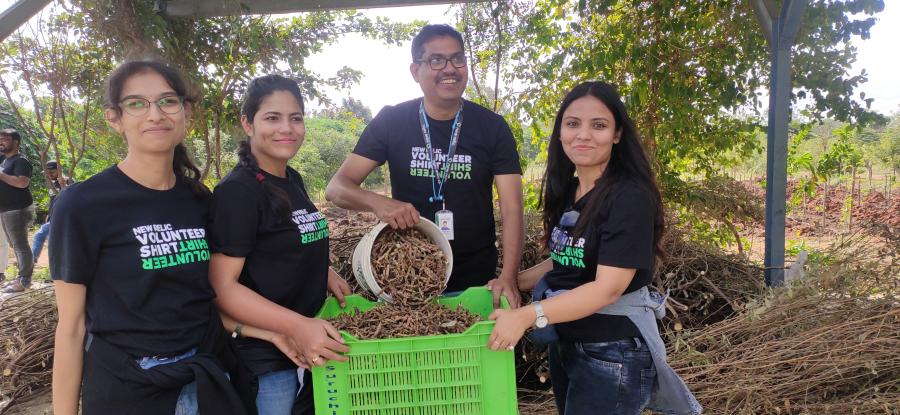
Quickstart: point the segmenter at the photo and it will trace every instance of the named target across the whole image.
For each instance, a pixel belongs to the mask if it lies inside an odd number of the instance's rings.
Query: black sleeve
[[[99,232],[101,228],[86,222],[92,217],[96,217],[96,213],[80,206],[77,201],[79,189],[71,188],[56,197],[53,219],[50,226],[50,231],[54,236],[49,240],[50,274],[54,280],[60,280],[70,283],[89,285],[95,273],[103,237]]]
[[[259,215],[259,189],[250,189],[245,185],[235,181],[224,181],[215,188],[212,199],[210,211],[210,222],[208,228],[210,250],[233,257],[246,257],[253,249],[256,243]]]
[[[504,119],[500,118],[500,122],[494,142],[492,166],[493,175],[516,174],[522,174],[520,162],[515,140],[510,128]]]
[[[14,163],[11,175],[19,177],[31,177],[33,168],[30,162],[23,158],[19,158]]]
[[[655,206],[649,193],[639,186],[632,184],[625,184],[621,190],[613,194],[613,198],[608,206],[609,212],[607,219],[599,230],[599,242],[597,264],[623,268],[648,269],[652,267],[654,256],[654,228]]]
[[[365,128],[352,152],[353,153],[374,161],[381,165],[387,160],[389,152],[388,147],[388,128],[391,107],[386,105]]]

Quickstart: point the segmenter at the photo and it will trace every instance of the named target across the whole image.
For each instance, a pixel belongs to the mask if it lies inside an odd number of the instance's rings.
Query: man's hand
[[[406,229],[414,226],[419,222],[420,214],[412,204],[388,198],[378,198],[380,199],[373,207],[373,211],[378,219],[388,224],[394,229]]]
[[[328,291],[334,295],[339,302],[342,308],[346,306],[345,296],[352,294],[352,290],[350,288],[348,283],[336,273],[333,269],[329,267],[328,272],[328,278],[327,283]]]
[[[521,303],[520,293],[517,285],[515,277],[509,277],[501,276],[500,278],[496,278],[489,281],[486,286],[493,292],[493,304],[495,309],[500,307],[500,296],[506,296],[510,304],[511,308],[515,309],[519,307]]]

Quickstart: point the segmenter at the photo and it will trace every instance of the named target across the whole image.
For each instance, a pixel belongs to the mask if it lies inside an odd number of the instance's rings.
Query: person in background
[[[379,219],[394,228],[407,228],[416,225],[421,215],[439,224],[450,241],[454,262],[446,293],[462,291],[469,287],[488,285],[494,293],[494,305],[498,307],[500,295],[506,295],[514,308],[521,302],[516,280],[523,244],[523,208],[519,157],[513,135],[504,118],[477,104],[462,98],[468,79],[468,67],[461,34],[448,25],[427,25],[422,28],[412,41],[409,71],[422,90],[423,97],[383,108],[362,133],[356,146],[330,181],[326,190],[326,198],[342,208],[374,212]],[[374,169],[386,162],[389,166],[392,198],[359,187]],[[497,189],[502,227],[503,265],[500,275],[496,275],[498,252],[493,207],[493,184]]]
[[[56,198],[63,189],[75,182],[72,179],[61,174],[58,161],[51,160],[46,163],[45,174],[51,185],[49,189],[50,196],[47,214],[45,223],[35,233],[32,239],[32,253],[35,263],[37,263],[43,248],[45,242],[49,236],[50,222],[53,208]]]
[[[545,336],[553,328],[557,340],[550,342],[549,360],[555,400],[560,414],[606,414],[639,415],[646,408],[669,414],[699,414],[702,409],[676,373],[666,364],[665,349],[655,321],[665,313],[664,299],[651,294],[648,289],[654,270],[656,255],[662,255],[661,240],[665,227],[661,196],[637,132],[616,89],[605,82],[585,82],[574,87],[564,98],[557,114],[548,147],[547,165],[542,185],[544,238],[550,251],[550,259],[520,273],[520,287],[535,287],[533,306],[510,310],[497,310],[489,317],[497,322],[487,344],[494,350],[511,349],[529,327],[536,326]]]
[[[32,164],[20,154],[22,136],[14,129],[8,128],[0,131],[0,218],[6,238],[15,253],[18,269],[18,278],[5,286],[3,292],[10,293],[21,292],[30,287],[34,263],[28,239],[28,230],[34,220],[35,209],[31,192],[29,188],[32,172]]]

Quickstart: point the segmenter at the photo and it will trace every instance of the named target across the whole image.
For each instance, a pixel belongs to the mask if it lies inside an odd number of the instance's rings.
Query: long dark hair
[[[184,79],[179,72],[167,64],[156,60],[143,59],[128,61],[119,65],[115,70],[113,70],[106,81],[106,91],[104,97],[104,107],[115,111],[118,117],[122,117],[122,110],[119,103],[125,82],[131,77],[137,74],[149,71],[155,72],[160,75],[175,92],[179,96],[184,97],[184,102],[191,104],[197,101],[198,97],[194,91],[190,91]],[[201,173],[191,159],[184,144],[180,143],[174,148],[173,171],[177,177],[186,180],[195,196],[202,198],[209,196],[210,191],[201,181]]]
[[[283,76],[273,74],[255,78],[249,83],[241,109],[241,115],[245,117],[251,125],[262,102],[265,98],[277,91],[287,91],[293,95],[300,107],[301,111],[305,111],[303,97],[297,82]],[[291,210],[291,204],[288,194],[281,188],[266,180],[256,158],[252,153],[251,148],[250,137],[248,137],[239,143],[238,153],[239,165],[249,170],[264,189],[270,209],[278,217],[289,217]]]
[[[608,83],[595,81],[582,83],[576,86],[567,94],[562,102],[556,117],[553,130],[548,147],[547,166],[542,183],[542,197],[544,238],[547,239],[567,207],[568,198],[574,184],[575,166],[564,152],[560,138],[560,132],[564,113],[573,101],[589,95],[598,99],[611,111],[614,117],[616,132],[621,133],[619,142],[613,145],[607,167],[596,183],[582,210],[586,212],[593,211],[604,201],[614,187],[624,180],[629,179],[636,181],[650,193],[656,208],[656,216],[654,220],[654,247],[657,255],[664,256],[661,239],[665,230],[665,216],[660,192],[655,180],[649,161],[639,140],[637,130],[629,116],[616,88]],[[591,224],[592,215],[581,215],[575,226],[574,235],[579,236],[584,234]]]

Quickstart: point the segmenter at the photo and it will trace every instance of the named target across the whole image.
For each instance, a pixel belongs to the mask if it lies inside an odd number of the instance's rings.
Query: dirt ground
[[[5,414],[10,415],[52,415],[51,394],[48,392],[25,402],[18,402],[10,408],[10,410]]]

